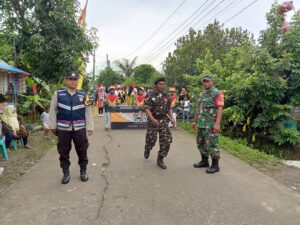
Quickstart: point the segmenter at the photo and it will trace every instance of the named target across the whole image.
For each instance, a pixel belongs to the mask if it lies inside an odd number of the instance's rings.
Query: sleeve
[[[151,95],[148,95],[145,99],[145,108],[149,109],[150,111],[151,108],[151,104],[152,106],[151,101]]]
[[[49,112],[49,125],[50,129],[57,129],[57,102],[58,104],[57,97],[57,90],[53,95],[51,100]]]
[[[92,108],[91,106],[86,106],[85,114],[86,120],[86,129],[88,130],[92,130],[93,132],[94,128],[94,127]]]
[[[215,100],[214,103],[217,107],[224,107],[224,94],[221,90],[219,93],[219,94]]]

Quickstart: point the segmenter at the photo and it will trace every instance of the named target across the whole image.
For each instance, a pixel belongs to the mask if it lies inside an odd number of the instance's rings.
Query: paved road
[[[174,141],[171,151],[167,160],[168,170],[162,170],[156,167],[156,148],[152,153],[149,160],[143,160],[143,151],[144,131],[119,131],[105,132],[103,121],[97,118],[95,135],[91,139],[89,154],[90,161],[89,166],[90,181],[83,183],[79,180],[79,171],[76,161],[75,151],[72,151],[71,182],[67,185],[60,185],[61,174],[58,164],[58,156],[55,148],[50,152],[28,173],[4,195],[0,196],[0,225],[64,225],[168,225],[300,225],[300,195],[263,174],[239,160],[223,152],[221,164],[221,173],[212,175],[205,174],[204,170],[192,168],[192,163],[198,160],[199,156],[195,148],[194,137],[182,130],[173,131]]]

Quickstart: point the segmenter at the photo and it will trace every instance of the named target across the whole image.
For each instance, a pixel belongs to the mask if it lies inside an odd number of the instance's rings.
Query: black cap
[[[7,102],[6,97],[5,99],[4,95],[0,94],[0,103],[2,103]]]
[[[159,83],[160,82],[166,82],[166,81],[165,77],[160,77],[158,78],[154,81],[154,83],[155,85]]]
[[[211,76],[207,75],[203,77],[202,81],[212,81],[213,79]]]
[[[79,78],[79,75],[75,72],[68,72],[66,76],[66,78]]]

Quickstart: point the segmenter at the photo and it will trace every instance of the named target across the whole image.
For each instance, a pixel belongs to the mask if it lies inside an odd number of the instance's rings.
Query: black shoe
[[[209,167],[206,171],[206,173],[211,174],[215,173],[220,171],[219,164],[219,159],[212,159],[212,163],[211,167]]]
[[[163,159],[163,157],[158,156],[157,161],[157,166],[161,168],[162,169],[167,169],[167,167],[164,162]]]
[[[70,172],[67,171],[63,173],[63,177],[61,183],[64,184],[65,184],[69,183],[70,179]]]
[[[209,167],[208,157],[203,155],[200,156],[202,156],[202,160],[200,162],[196,163],[194,163],[194,167],[197,168],[205,168]]]
[[[144,158],[147,159],[149,158],[150,154],[150,150],[145,149],[144,154]]]
[[[89,180],[87,179],[89,179],[87,174],[86,171],[80,171],[80,175],[81,181],[85,182]]]

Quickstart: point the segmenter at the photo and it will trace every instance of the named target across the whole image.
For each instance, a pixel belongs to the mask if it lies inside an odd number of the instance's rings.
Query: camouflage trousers
[[[156,127],[151,124],[151,122],[148,122],[147,126],[146,141],[145,149],[150,151],[154,147],[157,140],[157,135],[159,132],[159,139],[160,149],[158,153],[158,155],[162,157],[166,157],[168,153],[170,148],[170,144],[172,143],[172,138],[170,130],[168,124],[169,124],[169,120],[164,119],[159,121],[159,126]]]
[[[219,159],[220,157],[219,138],[220,133],[214,133],[212,129],[198,128],[197,137],[197,145],[201,155],[207,156],[207,157],[211,156],[211,158]]]

